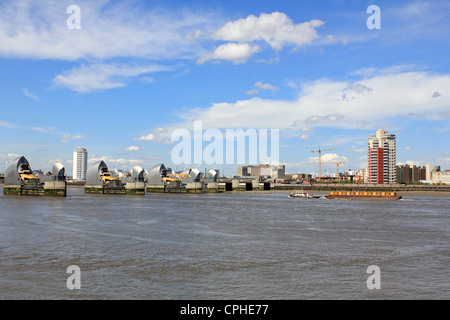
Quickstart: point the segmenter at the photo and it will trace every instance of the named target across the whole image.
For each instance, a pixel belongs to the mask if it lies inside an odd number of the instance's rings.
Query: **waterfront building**
[[[86,149],[82,147],[79,147],[74,150],[73,155],[73,181],[86,181],[87,164],[88,160],[88,153]]]
[[[433,185],[434,184],[450,184],[450,170],[446,170],[442,171],[440,170],[440,166],[436,166],[433,170],[431,176]]]
[[[400,165],[396,165],[396,179],[397,183],[419,182],[422,181],[429,181],[432,179],[427,179],[427,167],[425,166],[419,166],[413,165],[404,164]]]
[[[380,129],[373,135],[369,135],[368,148],[368,183],[375,184],[383,184],[396,183],[397,177],[395,168],[396,160],[396,136]]]
[[[280,165],[258,164],[260,165],[238,166],[236,172],[236,176],[241,177],[246,177],[251,176],[259,179],[260,177],[264,178],[265,177],[269,177],[275,179],[283,178],[285,175],[285,165]]]

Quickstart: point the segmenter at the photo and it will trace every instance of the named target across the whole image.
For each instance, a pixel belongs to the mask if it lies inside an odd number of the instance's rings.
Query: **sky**
[[[334,149],[322,152],[323,172],[335,173],[335,161],[343,162],[340,168],[358,170],[367,166],[367,137],[381,128],[397,136],[397,163],[440,165],[442,169],[450,169],[450,1],[331,1],[273,0],[121,1],[86,1],[82,0],[34,1],[0,1],[0,172],[18,155],[25,156],[33,169],[49,170],[55,161],[63,162],[70,177],[72,170],[72,152],[77,147],[87,147],[90,164],[102,158],[110,169],[130,170],[135,164],[148,169],[161,162],[177,171],[188,167],[220,169],[224,175],[233,176],[238,165],[251,164],[249,159],[243,161],[207,163],[203,157],[195,163],[175,163],[173,155],[181,140],[174,140],[172,134],[180,128],[192,134],[194,148],[194,122],[201,123],[203,132],[225,132],[232,129],[255,130],[261,140],[261,130],[276,130],[279,136],[276,162],[286,165],[286,173],[318,173],[318,154],[310,151]],[[215,145],[214,156],[229,153],[224,143]],[[200,153],[219,138],[207,140],[203,137]],[[375,4],[378,10],[367,10]]]

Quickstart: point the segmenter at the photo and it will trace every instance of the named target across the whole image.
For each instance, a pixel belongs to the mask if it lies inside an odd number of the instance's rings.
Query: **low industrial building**
[[[260,164],[261,165],[238,166],[236,172],[236,177],[242,177],[240,178],[250,177],[254,177],[260,181],[267,178],[276,179],[282,179],[285,175],[285,165],[280,165]]]

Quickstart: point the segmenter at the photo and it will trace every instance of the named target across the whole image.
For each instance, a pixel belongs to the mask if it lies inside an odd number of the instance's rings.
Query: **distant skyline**
[[[443,170],[450,166],[450,1],[217,1],[213,0],[183,1],[168,0],[143,1],[38,1],[24,0],[0,2],[0,172],[4,172],[6,163],[18,155],[25,155],[33,169],[50,170],[54,161],[61,161],[71,176],[73,149],[84,146],[89,153],[89,164],[102,158],[111,169],[130,170],[136,164],[148,169],[159,163],[180,171],[184,166],[171,163],[171,131],[181,128],[192,129],[193,121],[202,121],[204,129],[280,129],[279,162],[286,165],[286,173],[318,173],[317,154],[310,152],[319,148],[338,148],[323,155],[323,162],[338,161],[346,163],[339,168],[358,170],[367,166],[367,138],[381,128],[397,136],[397,163],[440,165]],[[366,12],[369,5],[377,5],[381,11],[381,29],[369,29],[366,22],[372,14]],[[201,165],[191,167],[218,169],[230,176],[240,164],[230,165]],[[79,28],[68,28],[75,22],[71,5],[79,7]],[[322,166],[322,172],[335,173],[335,164]]]

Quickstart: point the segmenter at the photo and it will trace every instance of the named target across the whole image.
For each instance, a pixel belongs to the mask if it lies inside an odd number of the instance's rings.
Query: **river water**
[[[450,239],[449,196],[407,195],[400,201],[376,201],[309,199],[288,199],[288,193],[228,193],[195,195],[177,194],[149,194],[142,196],[85,195],[83,188],[69,188],[67,198],[4,196],[0,187],[0,299],[370,299],[450,299]],[[80,269],[81,289],[69,290],[66,284],[68,278],[67,267],[76,264]],[[366,271],[370,265],[378,265],[380,289],[368,289],[367,280],[372,275]]]

